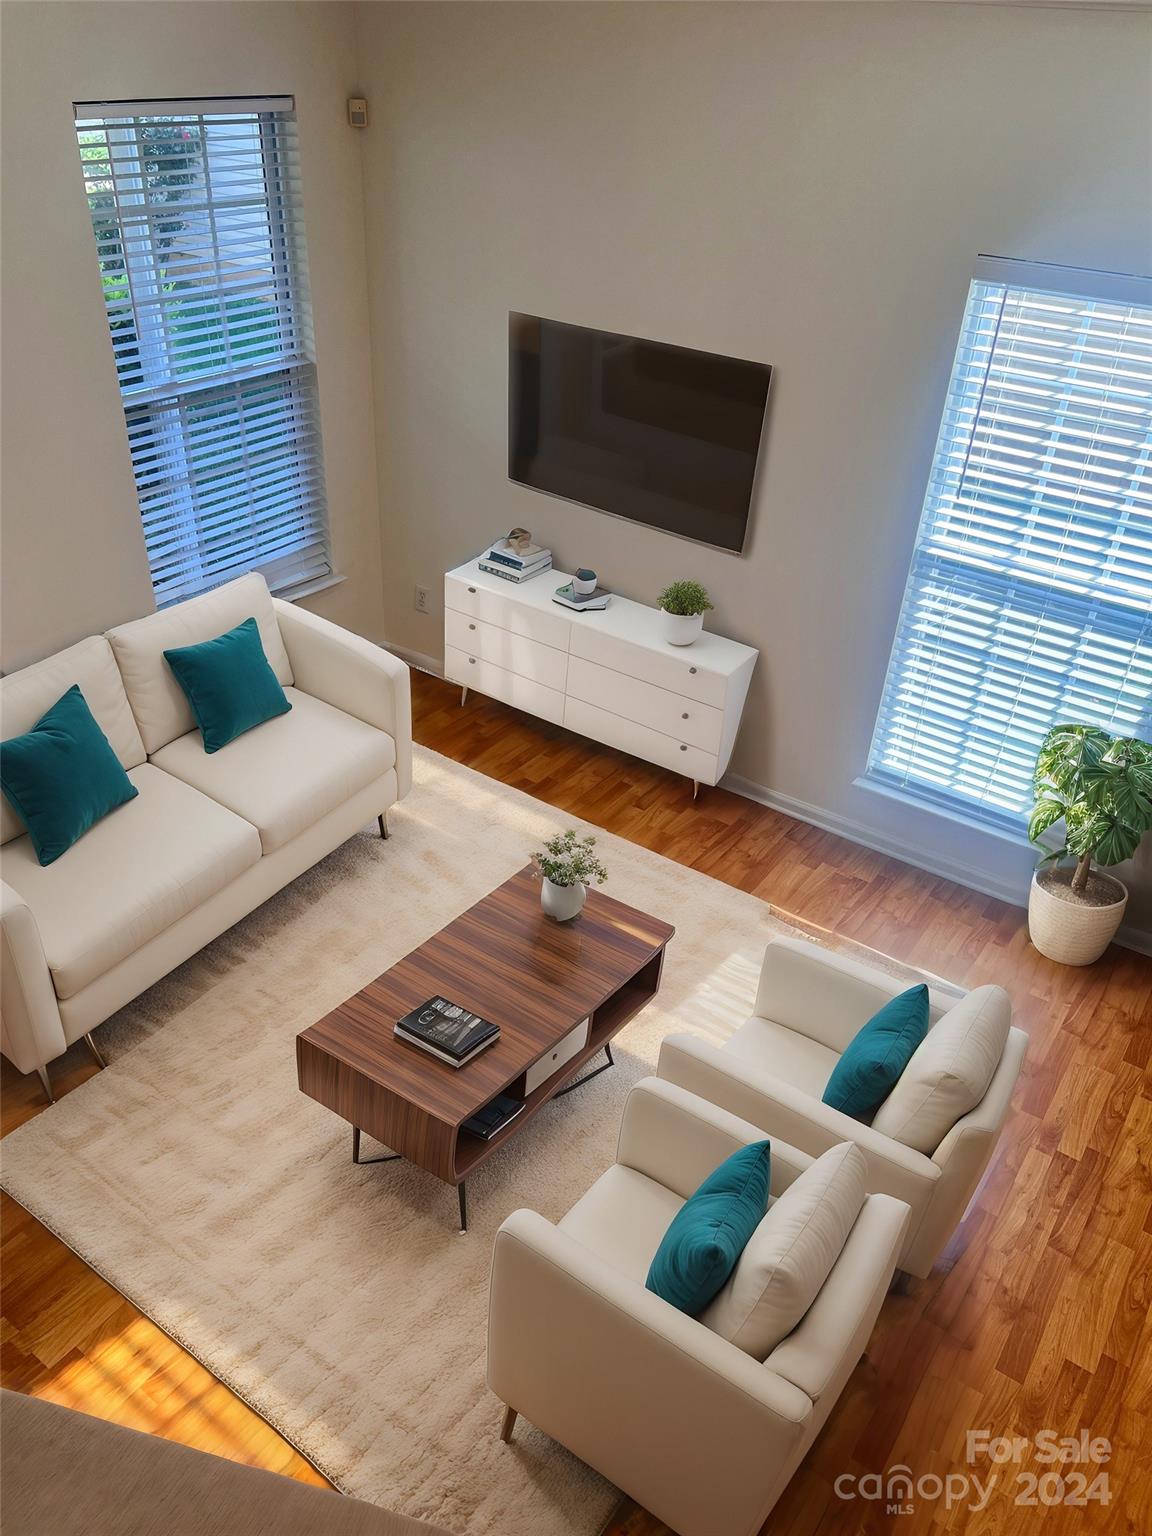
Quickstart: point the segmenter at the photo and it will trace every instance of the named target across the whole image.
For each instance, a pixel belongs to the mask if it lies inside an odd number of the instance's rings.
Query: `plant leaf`
[[[1063,799],[1045,798],[1038,801],[1029,818],[1027,832],[1030,841],[1034,842],[1066,813]]]

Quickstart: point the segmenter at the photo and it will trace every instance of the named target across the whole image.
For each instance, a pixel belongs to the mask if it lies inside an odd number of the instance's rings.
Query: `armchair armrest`
[[[931,1197],[941,1170],[931,1159],[888,1138],[787,1083],[745,1059],[727,1053],[704,1040],[685,1034],[667,1036],[662,1042],[657,1069],[659,1077],[730,1111],[772,1138],[775,1161],[777,1138],[813,1158],[845,1140],[857,1144],[868,1162],[868,1189],[893,1195],[919,1213]]]
[[[297,688],[391,735],[395,744],[398,797],[402,797],[412,788],[412,737],[410,675],[407,665],[387,651],[360,636],[281,598],[273,598],[273,605]]]
[[[670,1081],[649,1076],[633,1086],[625,1102],[615,1161],[651,1178],[686,1200],[727,1157],[745,1146],[765,1139],[766,1131]],[[772,1142],[772,1193],[777,1196],[813,1161],[809,1156],[781,1143]]]
[[[804,940],[779,937],[768,944],[763,960],[754,1013],[842,1053],[863,1024],[882,1006],[917,981],[896,978],[856,960]],[[931,1017],[936,1018],[964,995],[962,990],[925,974],[919,978],[929,986]]]
[[[684,1536],[753,1535],[778,1494],[812,1419],[812,1402],[798,1388],[618,1271],[536,1213],[521,1210],[508,1217],[497,1233],[492,1263],[488,1344],[488,1385],[508,1405],[578,1455]]]
[[[0,883],[0,1049],[19,1071],[26,1073],[43,1067],[66,1050],[67,1044],[51,974],[46,960],[34,914],[19,893],[5,883]]]

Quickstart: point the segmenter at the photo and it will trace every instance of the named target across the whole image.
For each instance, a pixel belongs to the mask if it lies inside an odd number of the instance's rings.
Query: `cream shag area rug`
[[[432,752],[419,750],[414,792],[392,812],[393,838],[356,837],[100,1028],[109,1067],[2,1142],[3,1185],[84,1259],[271,1422],[340,1487],[362,1498],[477,1536],[591,1536],[611,1514],[617,1492],[583,1464],[522,1422],[511,1447],[497,1440],[502,1409],[484,1383],[488,1267],[494,1232],[510,1211],[527,1205],[556,1220],[612,1161],[621,1109],[629,1086],[653,1068],[662,1036],[682,1027],[720,1039],[749,1013],[764,943],[787,927],[759,900],[604,832],[598,832],[611,894],[676,924],[657,999],[617,1037],[615,1070],[549,1107],[469,1180],[470,1231],[458,1234],[455,1191],[405,1163],[353,1166],[348,1125],[297,1091],[293,1037],[519,868],[544,836],[575,819]]]

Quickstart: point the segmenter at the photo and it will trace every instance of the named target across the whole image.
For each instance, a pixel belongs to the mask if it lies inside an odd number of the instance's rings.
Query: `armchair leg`
[[[36,1069],[36,1071],[41,1083],[48,1103],[51,1104],[55,1102],[47,1069],[44,1065]]]
[[[381,839],[388,840],[390,836],[387,819],[387,812],[383,812],[378,817],[378,822]]]
[[[83,1037],[84,1041],[96,1063],[99,1068],[104,1069],[107,1064],[91,1033],[86,1033]]]
[[[510,1407],[506,1407],[500,1434],[501,1442],[510,1443],[514,1427],[518,1416],[517,1411]]]

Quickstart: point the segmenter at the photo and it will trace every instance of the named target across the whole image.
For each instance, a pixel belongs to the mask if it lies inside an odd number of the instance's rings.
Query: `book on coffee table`
[[[487,1141],[519,1115],[525,1108],[524,1102],[505,1094],[499,1094],[462,1124],[461,1130]]]
[[[497,1039],[500,1033],[498,1026],[437,994],[396,1022],[393,1030],[396,1037],[424,1050],[455,1067],[464,1065]]]

